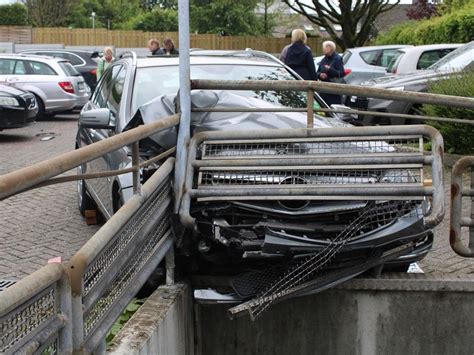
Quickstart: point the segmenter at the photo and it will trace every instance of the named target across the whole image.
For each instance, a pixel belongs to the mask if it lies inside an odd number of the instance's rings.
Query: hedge
[[[411,44],[415,45],[441,43],[465,43],[474,40],[474,1],[456,11],[453,11],[442,16],[435,17],[427,20],[405,22],[380,35],[375,42],[378,44]]]
[[[445,141],[446,151],[459,154],[474,154],[474,126],[470,125],[439,123],[433,123],[432,125],[441,131]],[[443,94],[467,97],[474,97],[474,70],[470,70],[458,75],[453,76],[447,79],[437,81],[429,84],[429,92],[439,94]],[[424,105],[423,110],[427,115],[454,118],[458,118],[470,120],[474,120],[474,109],[468,109],[458,108],[443,106]]]
[[[23,26],[28,25],[28,16],[27,9],[25,5],[18,3],[8,5],[0,5],[0,25],[11,26]]]

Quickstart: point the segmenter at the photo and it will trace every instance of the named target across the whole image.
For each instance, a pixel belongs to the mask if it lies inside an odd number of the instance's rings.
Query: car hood
[[[448,73],[444,71],[426,70],[421,70],[419,71],[395,75],[390,75],[377,78],[377,79],[361,83],[361,86],[371,86],[381,88],[385,88],[405,86],[421,82],[425,82],[429,80],[436,79],[444,76],[448,74]]]
[[[0,84],[0,93],[5,94],[15,95],[16,96],[21,95],[25,93],[25,91],[14,88],[9,86],[3,85]]]
[[[306,113],[295,112],[275,113],[261,112],[257,113],[247,112],[194,112],[191,118],[191,128],[193,134],[203,131],[228,130],[247,130],[305,128],[307,123]],[[223,91],[206,91],[196,90],[191,93],[192,108],[211,108],[215,107],[224,108],[270,108],[279,107],[266,101],[254,98],[241,96],[231,92]],[[163,95],[141,106],[135,115],[125,128],[130,129],[142,123],[146,124],[169,116],[176,113],[176,95]],[[177,128],[171,128],[155,135],[151,138],[166,150],[175,145],[177,134]],[[336,127],[349,125],[336,118],[319,116],[315,115],[314,128]]]

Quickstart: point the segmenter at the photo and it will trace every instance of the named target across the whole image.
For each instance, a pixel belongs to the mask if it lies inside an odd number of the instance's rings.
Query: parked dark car
[[[12,128],[19,128],[34,122],[38,111],[38,106],[34,95],[28,92],[4,85],[0,85],[0,130]]]
[[[463,71],[474,70],[474,40],[464,45],[453,51],[438,61],[427,69],[409,73],[397,75],[391,75],[362,83],[361,85],[369,87],[402,91],[426,92],[430,82],[449,77]],[[411,102],[395,101],[380,99],[353,96],[348,98],[345,105],[360,110],[375,111],[393,113],[408,114],[417,112],[417,106]],[[402,118],[392,118],[388,119],[366,115],[359,116],[359,120],[363,125],[386,124],[402,124],[406,123],[406,119]]]
[[[96,86],[96,80],[97,60],[99,57],[99,53],[96,51],[79,50],[59,49],[42,49],[40,50],[32,50],[22,51],[21,53],[35,54],[36,55],[50,56],[62,58],[69,60],[72,64],[84,78],[88,86],[91,88],[91,92],[93,92]]]

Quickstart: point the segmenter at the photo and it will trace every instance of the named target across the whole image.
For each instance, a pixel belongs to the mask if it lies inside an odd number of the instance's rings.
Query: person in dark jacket
[[[164,53],[164,52],[160,47],[160,41],[155,38],[153,38],[148,41],[148,48],[150,51],[151,55],[155,56],[156,55],[163,55]]]
[[[292,44],[287,48],[286,52],[283,57],[284,63],[294,70],[297,73],[305,80],[316,80],[316,71],[313,58],[311,49],[306,45],[307,37],[304,31],[299,29],[296,29],[292,31],[291,41],[292,39]]]
[[[330,41],[325,41],[322,46],[324,57],[319,64],[317,72],[317,76],[319,80],[327,82],[344,83],[344,75],[345,77],[343,62],[342,58],[336,51],[336,46],[334,42]],[[321,93],[320,95],[323,99],[329,106],[335,104],[341,104],[342,98],[340,95],[328,94]]]
[[[164,46],[163,51],[164,49],[164,54],[169,56],[170,55],[179,55],[179,52],[175,47],[173,40],[170,38],[166,38],[164,41]]]

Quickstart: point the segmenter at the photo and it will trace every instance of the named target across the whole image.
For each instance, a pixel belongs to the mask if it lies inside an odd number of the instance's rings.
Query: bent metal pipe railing
[[[145,125],[140,126],[112,137],[81,148],[15,171],[0,176],[0,200],[4,199],[42,184],[47,184],[48,179],[55,177],[70,170],[114,151],[128,145],[137,145],[140,140],[148,137],[165,129],[175,126],[179,123],[179,113]],[[145,165],[140,163],[136,154],[132,158],[132,168],[113,172],[114,175],[131,172],[138,173],[140,168]],[[61,182],[88,178],[87,174],[74,178],[72,176],[56,182]],[[155,159],[151,159],[146,164],[154,163]],[[138,179],[134,179],[135,183],[138,184]],[[109,176],[105,172],[103,176]]]
[[[4,290],[0,294],[0,353],[4,354],[23,353],[47,353],[68,354],[72,352],[72,337],[71,327],[72,323],[71,304],[71,295],[69,281],[65,268],[62,264],[48,264],[20,281],[13,286]]]
[[[166,256],[167,282],[173,282],[174,259],[173,254],[173,239],[171,221],[171,183],[175,158],[169,158],[147,181],[142,187],[140,196],[136,194],[120,208],[102,228],[74,255],[68,265],[71,281],[73,320],[73,347],[76,352],[83,351],[90,353],[100,346],[108,331],[126,306],[136,294],[159,264]]]
[[[450,244],[453,250],[458,254],[464,257],[474,257],[474,156],[466,156],[457,161],[453,167],[451,178],[451,200],[450,223]],[[470,217],[465,217],[463,214],[463,197],[470,197],[471,203]],[[465,186],[463,183],[463,174],[470,168],[471,172],[470,179],[470,188]],[[469,229],[469,238],[468,245],[464,244],[461,237],[462,230],[466,227]]]
[[[199,133],[191,140],[184,194],[180,211],[180,219],[182,224],[189,228],[195,228],[195,221],[190,212],[191,200],[284,200],[289,199],[312,200],[323,200],[407,199],[422,199],[428,197],[432,197],[432,206],[425,219],[426,225],[432,227],[440,223],[445,215],[445,200],[443,182],[443,138],[435,128],[423,125],[406,126],[353,127],[333,128],[244,131],[206,132]],[[365,169],[422,169],[423,165],[432,165],[432,186],[425,186],[421,180],[414,184],[355,184],[287,185],[277,184],[272,186],[261,184],[254,186],[242,185],[228,186],[224,185],[216,186],[214,181],[208,186],[202,186],[202,176],[206,171],[216,175],[218,179],[230,180],[262,172],[280,170],[301,171],[305,170],[334,171]],[[323,151],[316,153],[276,153],[272,156],[237,154],[233,156],[224,155],[204,158],[198,156],[198,151],[202,154],[208,145],[230,146],[229,150],[247,149],[252,152],[250,145],[259,143],[262,148],[270,144],[279,143],[283,146],[314,144],[360,144],[368,146],[375,141],[379,142],[395,140],[414,139],[416,152],[402,152],[395,154],[388,150],[381,153],[373,152],[358,154],[350,151],[340,154]],[[431,155],[423,155],[423,137],[431,141]],[[224,173],[235,173],[227,178]]]

